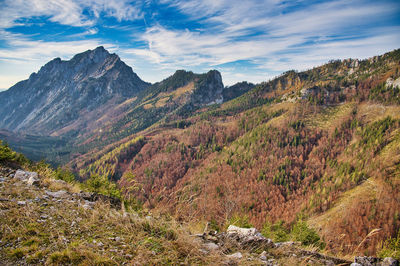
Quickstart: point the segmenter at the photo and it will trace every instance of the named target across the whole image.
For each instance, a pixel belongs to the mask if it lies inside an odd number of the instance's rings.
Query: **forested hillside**
[[[117,180],[126,197],[134,197],[145,207],[173,213],[180,219],[186,220],[195,217],[201,220],[211,222],[218,228],[234,216],[248,216],[249,222],[261,228],[278,222],[289,230],[291,224],[300,219],[306,220],[321,233],[329,251],[348,253],[363,251],[373,254],[384,239],[396,235],[399,229],[400,123],[400,88],[393,85],[400,75],[400,50],[362,61],[356,60],[333,61],[305,72],[289,71],[274,79],[257,85],[246,93],[228,102],[194,108],[180,108],[143,131],[134,134],[135,138],[141,137],[140,143],[129,147],[122,141],[117,145],[75,159],[69,164],[86,178],[92,175],[104,175],[109,179]],[[156,97],[157,101],[146,103],[146,112],[159,112],[163,100]],[[371,231],[378,228],[383,230],[358,246]],[[185,91],[191,83],[183,82],[176,91]],[[128,124],[141,121],[132,117]],[[131,144],[133,138],[126,138]]]

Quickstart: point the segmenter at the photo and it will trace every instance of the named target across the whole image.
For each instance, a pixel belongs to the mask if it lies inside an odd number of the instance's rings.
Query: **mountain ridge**
[[[131,68],[121,61],[117,55],[108,53],[102,46],[74,56],[71,60],[64,61],[59,58],[55,58],[46,64],[36,73],[31,74],[28,80],[19,82],[8,90],[0,93],[1,110],[0,127],[11,130],[29,131],[36,134],[49,135],[66,126],[72,121],[83,111],[91,111],[113,98],[117,102],[133,96],[151,84],[141,81]]]

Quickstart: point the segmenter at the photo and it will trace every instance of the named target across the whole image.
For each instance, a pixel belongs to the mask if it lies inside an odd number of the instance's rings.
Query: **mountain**
[[[125,100],[138,94],[151,85],[141,80],[116,54],[111,54],[102,47],[75,55],[70,61],[64,61],[59,58],[54,59],[42,67],[38,73],[32,73],[28,80],[21,81],[6,91],[0,93],[0,127],[8,130],[24,132],[39,135],[55,135],[76,134],[80,131],[92,127],[97,128],[91,121],[95,121],[106,113],[120,104]]]
[[[318,242],[318,246],[333,254],[376,254],[382,251],[381,244],[391,238],[398,239],[400,224],[400,167],[400,49],[364,60],[353,59],[338,60],[301,72],[290,70],[271,80],[254,85],[246,82],[224,87],[220,73],[214,69],[202,75],[180,69],[170,77],[135,92],[115,104],[106,103],[99,106],[108,109],[94,120],[81,114],[72,121],[93,121],[80,127],[79,134],[66,134],[75,122],[59,130],[46,133],[53,136],[15,136],[9,131],[1,131],[0,136],[8,140],[11,146],[60,162],[74,173],[77,179],[96,186],[97,190],[107,193],[111,184],[118,185],[118,194],[139,208],[174,216],[179,221],[191,223],[195,218],[203,226],[207,224],[213,230],[222,230],[235,221],[244,226],[256,226],[262,233],[278,242],[293,240],[293,233],[308,232],[308,226],[317,233],[311,233],[308,244]],[[26,110],[25,117],[31,117]]]

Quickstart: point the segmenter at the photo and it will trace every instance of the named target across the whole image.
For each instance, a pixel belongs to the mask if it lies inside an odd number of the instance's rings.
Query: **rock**
[[[229,255],[226,255],[227,258],[232,259],[239,259],[243,258],[243,256],[241,252],[237,252]]]
[[[268,239],[261,235],[261,233],[255,228],[242,228],[232,225],[230,225],[227,230],[227,236],[230,238],[234,239],[239,242],[242,246],[255,245],[262,245],[268,247],[273,247],[275,246],[271,239]]]
[[[1,179],[0,177],[0,182],[5,182],[6,180],[6,179],[2,177]]]
[[[21,206],[22,206],[26,205],[26,201],[18,201],[17,204]]]
[[[267,261],[267,253],[268,252],[264,251],[260,254],[260,257],[259,255],[260,260],[265,261]]]
[[[358,263],[364,266],[371,266],[376,265],[379,261],[379,259],[374,257],[360,256],[359,257],[355,257],[354,262],[357,263]]]
[[[86,209],[93,209],[93,207],[95,203],[93,202],[92,202],[85,200],[83,204],[82,205],[83,208]]]
[[[392,87],[394,88],[396,87],[400,88],[400,78],[398,78],[395,80],[392,78],[388,78],[386,81],[386,85],[385,83],[386,87],[394,86]]]
[[[288,241],[286,242],[281,242],[275,243],[275,247],[280,248],[278,247],[285,246],[300,246],[301,244],[301,242]]]
[[[39,183],[40,183],[38,178],[37,178],[33,175],[31,175],[27,181],[27,184],[31,186],[34,185],[39,185]],[[37,177],[37,174],[36,175]]]
[[[350,266],[364,266],[358,263],[352,262],[354,263],[350,264]]]
[[[219,246],[216,244],[212,242],[207,242],[203,244],[203,247],[208,250],[211,251],[215,251],[219,249]]]
[[[227,234],[230,235],[238,235],[239,237],[256,236],[262,236],[258,231],[256,228],[242,228],[232,225],[230,225],[227,230]]]
[[[30,172],[19,169],[20,170],[17,170],[14,176],[14,178],[18,179],[25,182],[29,181],[30,178],[37,179],[38,179],[38,174],[35,172]]]
[[[118,242],[122,240],[121,239],[120,237],[115,237],[115,239],[114,240]]]
[[[395,259],[391,257],[388,257],[384,258],[383,262],[382,260],[381,266],[399,266],[399,261],[398,261]]]
[[[52,197],[57,198],[67,198],[68,196],[68,192],[64,190],[59,190],[61,191],[53,192],[49,191],[45,191],[46,194]]]
[[[40,218],[43,219],[47,219],[48,217],[48,215],[41,215]]]

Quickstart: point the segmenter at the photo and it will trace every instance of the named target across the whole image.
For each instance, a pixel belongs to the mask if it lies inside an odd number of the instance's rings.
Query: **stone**
[[[67,198],[68,196],[68,192],[64,190],[59,190],[61,191],[53,192],[49,191],[45,191],[45,193],[49,196],[56,198]]]
[[[33,175],[31,175],[27,181],[27,184],[31,186],[35,185],[36,186],[40,184],[40,180]],[[37,177],[37,174],[36,175]]]
[[[232,259],[239,259],[243,258],[243,256],[241,252],[237,252],[229,255],[226,255],[227,258]]]
[[[17,204],[21,206],[22,206],[26,205],[26,201],[18,201]]]
[[[232,225],[230,225],[227,230],[227,236],[239,242],[242,246],[257,245],[262,245],[266,247],[275,247],[275,246],[271,239],[268,239],[263,236],[262,235],[256,228],[242,228]]]
[[[364,266],[358,263],[353,262],[353,263],[350,264],[350,266]]]
[[[399,261],[398,261],[395,259],[391,257],[387,257],[385,258],[384,258],[381,264],[381,266],[399,266]]]
[[[215,251],[219,249],[219,246],[216,244],[212,242],[207,242],[203,244],[203,247],[208,250],[211,251]]]
[[[35,172],[30,172],[19,169],[20,170],[17,170],[14,176],[14,178],[19,179],[19,180],[27,182],[31,177],[34,179],[38,179],[38,174]]]
[[[374,257],[360,256],[359,257],[355,257],[354,262],[357,263],[358,263],[364,266],[371,266],[376,265],[379,261],[379,259]]]
[[[260,260],[265,261],[267,261],[267,253],[268,252],[264,251],[260,254],[260,257],[259,255]]]
[[[254,236],[261,236],[261,235],[256,228],[242,228],[232,225],[230,225],[227,230],[227,234],[229,235],[233,235],[235,234],[241,237]]]

